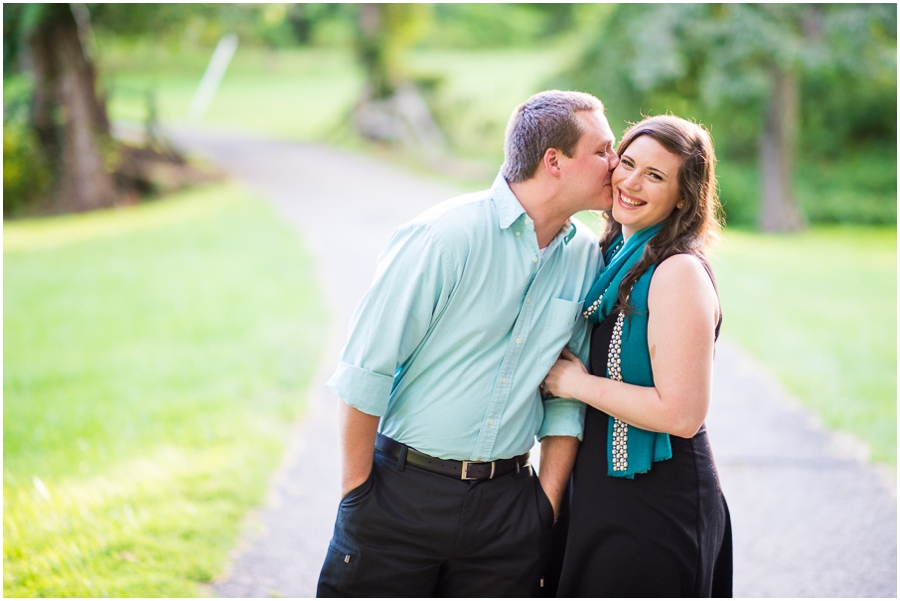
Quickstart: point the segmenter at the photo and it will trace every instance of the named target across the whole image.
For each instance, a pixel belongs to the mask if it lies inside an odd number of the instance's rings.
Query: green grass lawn
[[[256,132],[279,138],[306,140],[318,139],[332,134],[346,118],[361,89],[363,77],[350,51],[327,49],[291,49],[278,51],[239,45],[201,124]],[[158,115],[163,121],[184,122],[188,108],[212,54],[212,49],[171,52],[148,46],[123,46],[110,41],[101,45],[100,70],[104,87],[110,91],[109,113],[111,120],[143,122],[147,115],[146,91],[152,91],[156,98]]]
[[[723,307],[723,332],[768,366],[792,394],[822,417],[827,425],[850,432],[870,445],[874,461],[896,466],[897,386],[897,228],[834,227],[816,227],[796,235],[771,235],[729,230],[715,251],[713,261]]]
[[[315,370],[327,320],[310,261],[296,233],[283,226],[266,203],[236,187],[216,184],[138,207],[4,224],[4,592],[5,596],[180,597],[206,594],[203,584],[221,572],[247,510],[261,503]]]

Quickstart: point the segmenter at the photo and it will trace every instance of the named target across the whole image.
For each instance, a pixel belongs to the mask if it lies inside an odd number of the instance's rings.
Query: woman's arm
[[[555,396],[578,399],[627,423],[651,431],[663,432],[682,437],[694,436],[707,415],[711,394],[715,323],[718,318],[717,296],[708,275],[699,260],[689,255],[675,255],[658,266],[651,281],[648,301],[649,313],[647,334],[655,387],[637,386],[590,375],[578,359],[565,350],[544,381]]]

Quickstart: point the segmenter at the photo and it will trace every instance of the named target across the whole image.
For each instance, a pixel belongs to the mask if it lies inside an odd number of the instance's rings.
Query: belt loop
[[[397,471],[401,472],[405,471],[405,468],[408,450],[409,446],[401,444],[400,447],[400,451],[397,459],[397,463],[396,467]]]

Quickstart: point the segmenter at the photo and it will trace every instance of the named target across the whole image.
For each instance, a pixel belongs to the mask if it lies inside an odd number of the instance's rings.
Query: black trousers
[[[525,597],[539,594],[553,514],[552,507],[530,466],[488,481],[463,481],[407,465],[376,451],[372,473],[366,482],[351,491],[341,500],[334,532],[318,582],[317,597]]]

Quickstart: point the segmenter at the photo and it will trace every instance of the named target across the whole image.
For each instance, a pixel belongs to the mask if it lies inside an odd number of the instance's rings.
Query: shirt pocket
[[[551,299],[548,311],[548,323],[553,329],[566,330],[570,333],[577,319],[580,315],[583,301],[574,301],[558,298]]]
[[[539,332],[538,338],[542,347],[541,354],[545,361],[549,359],[547,370],[570,339],[577,321],[581,316],[582,302],[556,298],[552,298],[548,307],[545,319],[540,321],[537,325]]]

